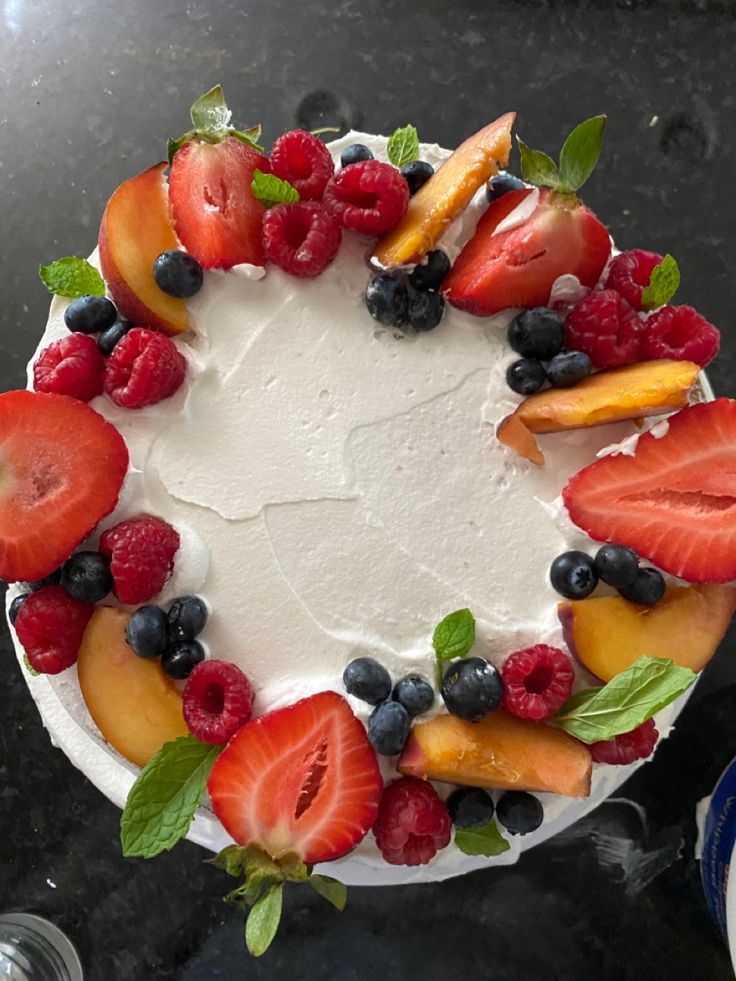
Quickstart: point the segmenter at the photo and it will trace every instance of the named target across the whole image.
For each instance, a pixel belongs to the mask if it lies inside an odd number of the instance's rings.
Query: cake
[[[120,186],[105,209],[98,248],[87,261],[67,259],[41,270],[57,297],[28,373],[28,392],[0,395],[0,432],[11,477],[0,485],[0,572],[9,582],[7,609],[19,662],[51,736],[102,792],[122,808],[125,852],[153,856],[186,834],[257,885],[245,898],[264,906],[282,879],[304,879],[315,865],[314,887],[340,905],[332,878],[350,886],[428,881],[510,861],[594,808],[643,762],[674,722],[698,672],[715,651],[736,607],[732,461],[736,403],[712,397],[700,371],[718,350],[718,331],[693,310],[670,304],[680,274],[670,256],[616,251],[606,229],[574,194],[598,160],[604,117],[586,121],[569,136],[558,166],[521,142],[523,181],[506,173],[514,114],[502,116],[454,152],[419,142],[411,125],[387,138],[354,131],[327,145],[298,130],[278,138],[269,161],[256,146],[257,130],[235,133],[218,87],[192,107],[193,131],[171,144],[168,186],[160,163]],[[189,804],[162,819],[161,785],[183,779]],[[402,807],[424,821],[427,841],[400,831]],[[638,710],[626,701],[632,690],[644,693]],[[224,685],[213,708],[211,684]]]

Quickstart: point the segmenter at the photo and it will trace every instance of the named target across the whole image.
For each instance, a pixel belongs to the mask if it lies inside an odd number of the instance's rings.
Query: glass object
[[[5,981],[83,981],[83,972],[76,950],[63,932],[51,922],[33,914],[23,913],[0,914],[0,977]]]

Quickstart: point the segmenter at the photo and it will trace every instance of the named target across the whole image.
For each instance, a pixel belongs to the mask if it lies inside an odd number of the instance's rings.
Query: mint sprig
[[[287,181],[279,178],[272,174],[267,174],[256,168],[251,183],[251,190],[254,197],[267,209],[284,202],[296,202],[300,200],[300,195],[296,188]]]
[[[572,695],[552,721],[579,740],[588,744],[612,739],[637,727],[673,701],[693,684],[697,676],[693,671],[675,664],[672,660],[642,656],[628,668],[603,686],[584,690]]]
[[[229,125],[232,114],[226,103],[222,86],[218,84],[194,101],[190,111],[193,128],[177,138],[169,139],[167,145],[168,160],[170,165],[175,155],[184,145],[192,140],[216,144],[228,137],[233,137],[259,151],[264,151],[258,142],[261,134],[261,125],[255,125],[242,130],[235,129]]]
[[[189,735],[166,743],[148,762],[137,778],[129,794],[122,814],[120,829],[123,854],[127,857],[136,856],[151,858],[166,850],[170,850],[187,832],[203,794],[209,773],[222,747],[208,745]]]
[[[649,283],[642,292],[641,304],[642,310],[652,310],[669,303],[679,288],[681,278],[678,265],[673,256],[668,253],[652,271]]]
[[[389,138],[387,146],[387,153],[389,161],[395,166],[400,168],[416,159],[419,154],[419,142],[417,130],[413,125],[409,124],[403,127],[397,128]]]
[[[46,287],[51,293],[65,297],[74,298],[90,295],[105,296],[105,284],[100,272],[85,259],[74,256],[67,256],[58,259],[47,265],[39,265],[39,276]]]
[[[29,660],[27,653],[24,650],[23,655],[23,659],[24,665],[29,674],[35,677],[41,673],[34,669]]]
[[[598,115],[585,120],[573,129],[566,139],[561,150],[558,165],[551,157],[541,150],[532,150],[517,136],[520,153],[522,178],[528,183],[543,187],[548,187],[563,193],[574,194],[584,185],[591,175],[599,159],[606,122],[606,115]]]
[[[443,662],[464,657],[471,649],[475,642],[475,619],[469,609],[464,608],[447,615],[436,627],[433,633],[432,643],[435,652],[436,662],[437,684],[441,687],[443,676]]]
[[[473,856],[480,855],[491,857],[502,854],[510,849],[510,843],[501,835],[495,819],[487,824],[478,828],[466,829],[456,828],[454,839],[456,845],[463,853]]]

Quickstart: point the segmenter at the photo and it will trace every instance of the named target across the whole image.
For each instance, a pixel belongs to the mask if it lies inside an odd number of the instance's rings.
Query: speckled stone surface
[[[165,138],[183,131],[192,99],[220,80],[241,124],[262,120],[267,142],[291,125],[353,124],[381,133],[412,120],[424,139],[451,146],[502,110],[518,110],[518,130],[528,142],[553,151],[572,124],[595,112],[608,112],[607,149],[585,196],[621,244],[673,252],[685,277],[679,301],[693,304],[723,329],[724,349],[711,374],[717,394],[736,395],[732,247],[736,202],[733,187],[736,19],[729,4],[660,2],[512,3],[358,0],[296,4],[287,0],[126,0],[1,0],[0,5],[0,245],[3,297],[0,309],[0,383],[4,389],[23,385],[23,369],[45,322],[48,298],[35,273],[38,262],[92,249],[104,201],[117,184],[165,154]],[[685,981],[732,978],[728,955],[705,910],[694,856],[694,808],[736,750],[736,634],[731,633],[684,712],[675,734],[619,794],[582,823],[508,869],[492,870],[434,886],[354,890],[341,916],[302,886],[286,900],[284,924],[272,951],[258,963],[245,958],[241,916],[219,900],[229,883],[188,843],[152,862],[122,860],[117,839],[119,813],[50,745],[3,635],[0,711],[0,909],[32,909],[58,922],[77,943],[90,981],[214,981],[220,979],[384,981],[494,977],[494,981]]]

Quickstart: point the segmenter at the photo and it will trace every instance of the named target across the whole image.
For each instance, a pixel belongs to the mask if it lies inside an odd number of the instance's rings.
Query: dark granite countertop
[[[517,109],[519,132],[536,146],[554,149],[573,123],[595,112],[608,112],[607,149],[585,199],[610,226],[620,246],[670,250],[678,259],[685,279],[679,301],[693,304],[723,329],[724,349],[710,374],[717,393],[736,396],[732,235],[736,225],[733,166],[736,80],[733,70],[736,18],[729,4],[589,0],[581,3],[360,0],[302,3],[279,0],[96,0],[4,0],[0,5],[0,247],[4,290],[0,316],[1,388],[24,385],[24,368],[45,323],[48,298],[35,273],[39,262],[92,248],[106,197],[118,183],[163,155],[166,137],[183,131],[192,99],[220,80],[241,124],[262,119],[266,142],[291,125],[351,124],[381,133],[412,120],[424,139],[451,146],[502,110]],[[494,977],[495,981],[635,981],[725,981],[732,976],[728,954],[705,909],[694,855],[694,808],[736,749],[736,634],[732,630],[658,756],[590,817],[509,868],[494,869],[432,886],[351,890],[348,908],[340,915],[303,888],[287,898],[284,925],[272,951],[258,963],[245,958],[241,915],[222,904],[223,874],[201,863],[205,852],[188,843],[150,863],[119,857],[118,812],[49,742],[2,631],[3,696],[0,700],[0,909],[32,909],[58,922],[77,943],[91,981],[199,981],[203,979],[433,979]]]

